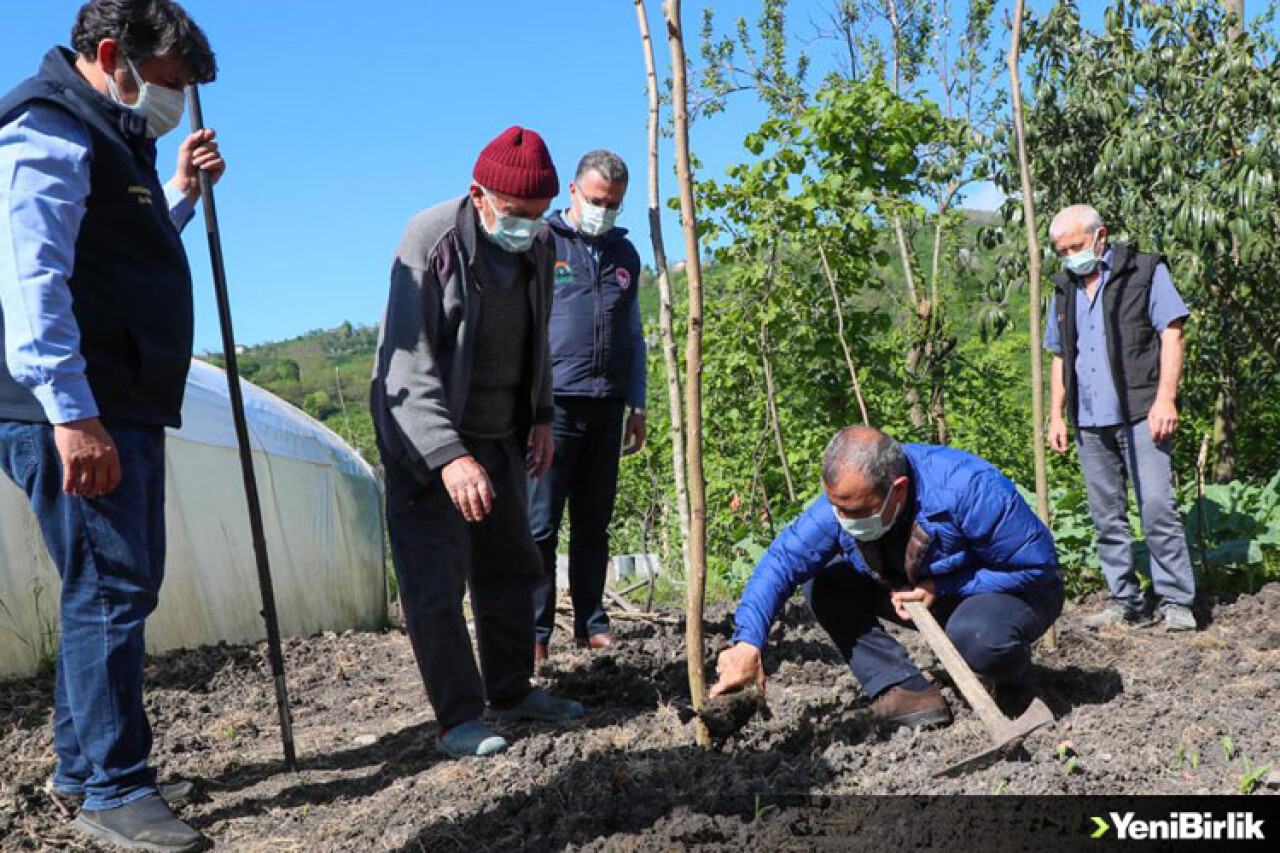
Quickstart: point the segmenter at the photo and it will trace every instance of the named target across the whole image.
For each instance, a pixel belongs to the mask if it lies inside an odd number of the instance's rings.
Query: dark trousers
[[[144,623],[156,607],[164,570],[165,548],[164,506],[165,468],[164,432],[162,428],[109,427],[119,455],[123,480],[114,492],[95,500],[69,496],[62,489],[62,468],[51,425],[0,421],[0,467],[27,495],[51,557],[61,577],[60,630],[55,689],[54,748],[58,761],[53,782],[60,794],[85,794],[85,808],[96,811],[125,805],[154,791],[154,771],[147,765],[153,736],[143,705]]]
[[[489,475],[495,493],[492,512],[481,522],[469,525],[454,506],[437,471],[425,486],[384,451],[390,541],[408,633],[428,696],[441,726],[453,726],[481,717],[485,700],[517,700],[529,693],[533,666],[533,621],[529,603],[533,582],[541,572],[541,559],[530,535],[526,510],[527,490],[522,451],[514,439],[501,440],[466,440],[466,447]],[[462,602],[469,585],[479,651],[478,670]]]
[[[570,527],[569,552],[569,580],[574,612],[574,637],[583,639],[609,631],[610,623],[603,607],[609,550],[608,530],[615,504],[624,408],[624,401],[575,397],[557,397],[554,430],[556,450],[552,468],[546,476],[530,484],[529,514],[533,537],[542,555],[543,574],[535,586],[533,596],[536,642],[547,643],[554,628],[556,589],[556,553],[562,516],[568,502]]]
[[[1012,593],[984,593],[965,598],[939,597],[932,611],[973,671],[998,683],[1017,684],[1030,678],[1031,644],[1044,633],[1062,611],[1064,589],[1059,581]],[[831,637],[865,692],[872,697],[920,673],[904,648],[880,625],[880,618],[913,628],[895,615],[887,590],[843,561],[826,566],[805,588],[806,599],[818,621]]]

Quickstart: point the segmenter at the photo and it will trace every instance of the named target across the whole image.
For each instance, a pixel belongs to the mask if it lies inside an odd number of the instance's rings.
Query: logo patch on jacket
[[[566,284],[572,282],[573,278],[573,272],[569,263],[564,261],[557,261],[554,268],[554,284]]]
[[[619,287],[624,290],[628,289],[632,282],[632,277],[628,269],[620,267],[616,270],[616,277]]]
[[[150,206],[152,203],[152,194],[150,189],[144,186],[138,185],[133,185],[128,188],[128,192],[134,196],[139,203],[144,206]]]

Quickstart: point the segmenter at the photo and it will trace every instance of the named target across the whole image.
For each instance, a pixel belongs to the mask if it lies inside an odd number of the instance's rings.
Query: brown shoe
[[[949,724],[952,719],[951,712],[937,685],[933,684],[921,691],[911,691],[899,686],[892,687],[877,698],[872,704],[872,710],[876,722],[881,728],[890,730],[902,727],[915,727],[920,728]]]
[[[581,649],[586,649],[599,650],[611,648],[618,645],[619,641],[615,634],[611,632],[603,632],[594,635],[587,639],[579,638],[575,641],[577,647]]]
[[[548,644],[542,643],[535,643],[534,658],[535,663],[546,661],[548,657]]]

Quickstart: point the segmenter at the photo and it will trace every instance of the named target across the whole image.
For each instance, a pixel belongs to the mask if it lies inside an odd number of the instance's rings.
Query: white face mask
[[[126,58],[126,64],[139,88],[139,96],[137,102],[131,105],[125,102],[112,76],[107,74],[106,80],[110,96],[118,103],[145,116],[147,121],[147,135],[153,139],[163,136],[176,128],[181,121],[185,110],[185,92],[147,83],[142,79],[133,62]]]
[[[899,511],[895,511],[894,517],[887,523],[882,518],[894,491],[891,487],[879,511],[865,518],[846,518],[841,515],[839,509],[833,505],[832,509],[836,519],[842,529],[857,540],[866,542],[875,541],[881,538],[891,529],[897,517]]]
[[[481,223],[491,240],[505,251],[513,253],[522,253],[531,248],[542,221],[535,219],[527,219],[500,213],[497,202],[487,189],[481,187],[482,191],[491,209],[494,219],[492,228],[485,224],[481,216]]]
[[[588,202],[578,189],[579,209],[577,213],[577,225],[580,232],[588,236],[595,237],[606,233],[613,228],[622,208],[611,209]]]

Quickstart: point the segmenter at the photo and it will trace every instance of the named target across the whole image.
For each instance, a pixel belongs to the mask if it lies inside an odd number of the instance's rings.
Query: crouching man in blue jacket
[[[932,726],[950,722],[951,713],[937,686],[922,675],[901,645],[879,624],[881,618],[907,625],[906,601],[919,601],[931,608],[969,665],[1011,700],[1032,689],[1031,645],[1060,615],[1064,596],[1062,578],[1050,532],[1025,503],[1011,481],[989,463],[969,453],[941,446],[901,444],[873,427],[847,427],[835,435],[823,455],[823,495],[777,537],[753,573],[736,614],[734,644],[720,655],[712,697],[765,681],[760,655],[774,620],[797,587],[803,585],[811,609],[869,696],[877,722],[884,728]]]

